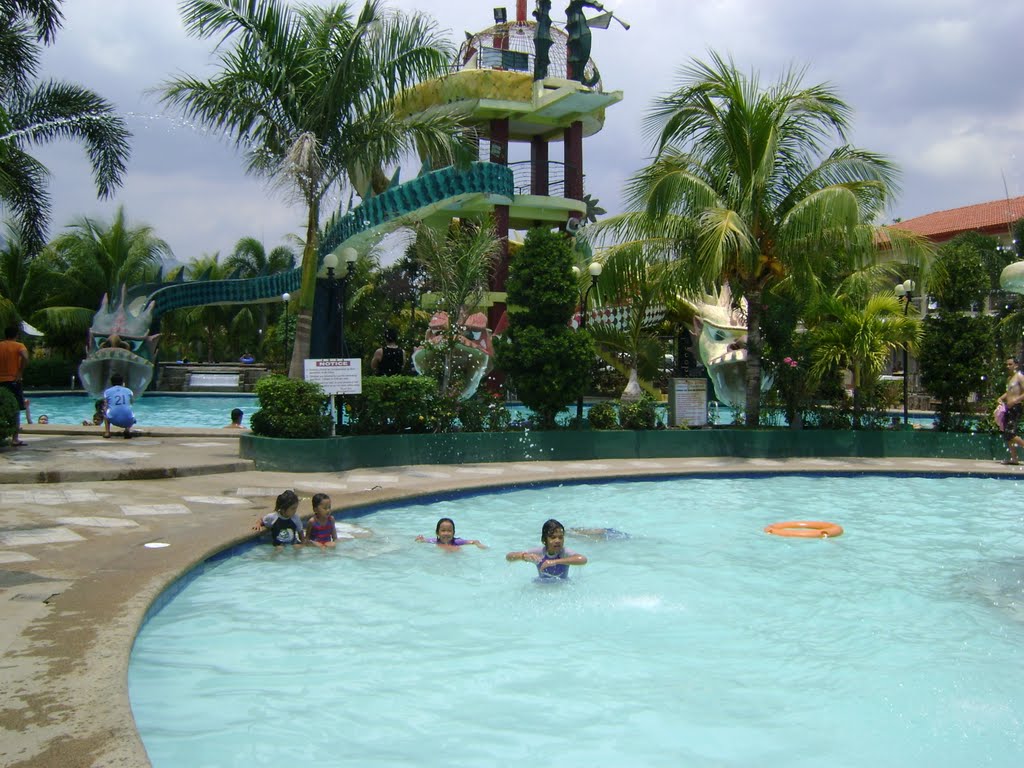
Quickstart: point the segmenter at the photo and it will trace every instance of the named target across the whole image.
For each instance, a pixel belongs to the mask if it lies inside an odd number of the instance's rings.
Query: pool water
[[[156,427],[183,427],[218,428],[230,423],[230,411],[237,407],[244,411],[243,424],[249,428],[249,418],[258,407],[255,395],[240,393],[208,395],[203,396],[150,393],[136,399],[133,408],[139,428]],[[85,420],[91,420],[95,407],[95,400],[86,395],[42,395],[29,392],[33,420],[44,414],[48,416],[50,424],[79,425]]]
[[[383,509],[358,520],[376,536],[341,543],[336,551],[277,551],[263,544],[210,564],[144,624],[133,650],[128,680],[134,715],[153,766],[504,766],[516,761],[581,766],[1018,766],[1024,763],[1024,524],[1016,482],[991,479],[793,476],[774,478],[705,478],[534,488]],[[597,541],[569,537],[567,545],[590,558],[564,585],[534,584],[534,566],[504,561],[505,552],[538,545],[542,522],[553,515],[567,526],[610,526],[631,534],[629,540]],[[845,535],[829,540],[786,539],[763,534],[765,524],[790,519],[826,519],[845,526]],[[448,553],[412,540],[444,515],[455,518],[458,534],[491,545]]]

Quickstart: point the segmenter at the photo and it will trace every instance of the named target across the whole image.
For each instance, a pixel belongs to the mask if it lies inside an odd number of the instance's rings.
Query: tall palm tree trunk
[[[300,305],[289,370],[289,378],[300,378],[304,377],[304,361],[309,355],[311,343],[312,318],[317,271],[319,266],[318,247],[319,200],[309,200],[308,205],[306,240],[302,260],[302,274],[300,294]]]
[[[747,306],[747,351],[746,374],[746,412],[745,425],[749,427],[755,427],[759,425],[759,419],[761,388],[761,338],[760,319],[762,312],[762,291],[757,289],[746,292]]]

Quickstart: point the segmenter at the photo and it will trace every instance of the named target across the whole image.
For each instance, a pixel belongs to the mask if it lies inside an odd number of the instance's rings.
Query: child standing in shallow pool
[[[542,527],[542,547],[524,551],[510,552],[506,555],[506,561],[525,561],[535,563],[541,578],[554,578],[567,579],[569,566],[574,565],[583,565],[588,562],[585,556],[564,548],[565,530],[563,525],[555,519],[548,519]]]
[[[306,524],[305,543],[309,545],[318,546],[323,549],[336,547],[337,533],[335,521],[331,511],[332,502],[328,494],[318,493],[311,498],[314,515]]]
[[[441,518],[438,522],[435,529],[436,537],[428,538],[421,535],[416,537],[416,542],[431,543],[448,550],[455,550],[462,546],[469,545],[474,545],[482,549],[488,548],[477,540],[462,539],[455,536],[455,525],[452,519],[448,518]]]

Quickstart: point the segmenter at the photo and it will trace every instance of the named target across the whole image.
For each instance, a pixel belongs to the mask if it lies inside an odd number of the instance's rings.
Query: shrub
[[[25,388],[65,388],[69,386],[78,369],[78,361],[54,357],[34,358],[30,360],[24,371],[23,382]]]
[[[19,412],[17,400],[11,392],[5,388],[0,388],[0,440],[4,440],[13,436],[16,428]]]
[[[620,403],[619,410],[619,422],[623,429],[632,430],[649,430],[656,429],[658,424],[657,413],[655,403],[652,398],[646,396],[637,401]]]
[[[503,402],[501,396],[478,390],[474,397],[457,402],[457,416],[463,430],[471,432],[492,431],[505,431],[511,423],[511,414]]]
[[[269,437],[294,438],[320,438],[332,436],[334,422],[330,410],[330,402],[319,384],[277,375],[261,378],[254,387],[260,407],[251,417],[251,426],[254,434]]]
[[[615,406],[610,402],[601,402],[593,405],[589,410],[588,418],[591,428],[601,430],[612,430],[618,428],[618,419]]]
[[[570,242],[564,235],[537,228],[528,233],[523,246],[512,259],[507,287],[509,329],[495,344],[498,368],[507,373],[521,401],[536,414],[539,427],[554,429],[556,415],[568,404],[576,401],[584,392],[594,356],[593,344],[589,332],[572,332],[567,326],[579,297],[576,282],[572,275],[573,257]]]
[[[456,417],[453,402],[439,396],[437,382],[431,377],[388,376],[384,377],[371,377],[363,380],[362,394],[346,397],[349,419],[348,432],[352,434],[393,434],[407,432],[448,431]]]

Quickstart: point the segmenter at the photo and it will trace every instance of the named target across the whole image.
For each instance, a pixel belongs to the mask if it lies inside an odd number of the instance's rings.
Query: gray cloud
[[[856,111],[852,143],[889,155],[903,168],[903,192],[891,215],[905,217],[1002,197],[1004,175],[1010,196],[1024,194],[1024,166],[1018,153],[1024,137],[1024,83],[1017,74],[1015,37],[1024,26],[1024,4],[1011,0],[993,0],[980,7],[965,0],[868,0],[854,4],[811,3],[806,0],[719,0],[690,3],[667,0],[609,0],[605,3],[633,25],[628,33],[617,26],[594,33],[593,53],[608,89],[624,91],[625,101],[608,109],[605,130],[585,143],[587,188],[612,213],[621,207],[622,184],[646,161],[651,149],[642,132],[643,118],[653,98],[672,89],[681,66],[711,49],[730,54],[742,68],[759,72],[763,83],[773,82],[790,66],[806,66],[805,83],[831,82]],[[257,236],[273,247],[289,232],[302,232],[303,213],[243,173],[241,155],[221,137],[209,135],[162,111],[150,90],[174,74],[209,72],[212,43],[187,38],[173,0],[76,0],[65,4],[66,24],[45,59],[46,76],[76,81],[99,92],[128,114],[134,152],[125,186],[112,204],[96,202],[81,149],[73,145],[48,148],[40,155],[53,171],[54,231],[78,214],[106,215],[123,202],[132,221],[152,225],[183,260],[206,253],[227,253],[241,236]],[[392,7],[429,13],[460,42],[463,31],[489,27],[493,3],[469,3],[464,0],[392,0]],[[553,13],[557,24],[565,11],[556,0]],[[511,17],[516,3],[506,0]]]

